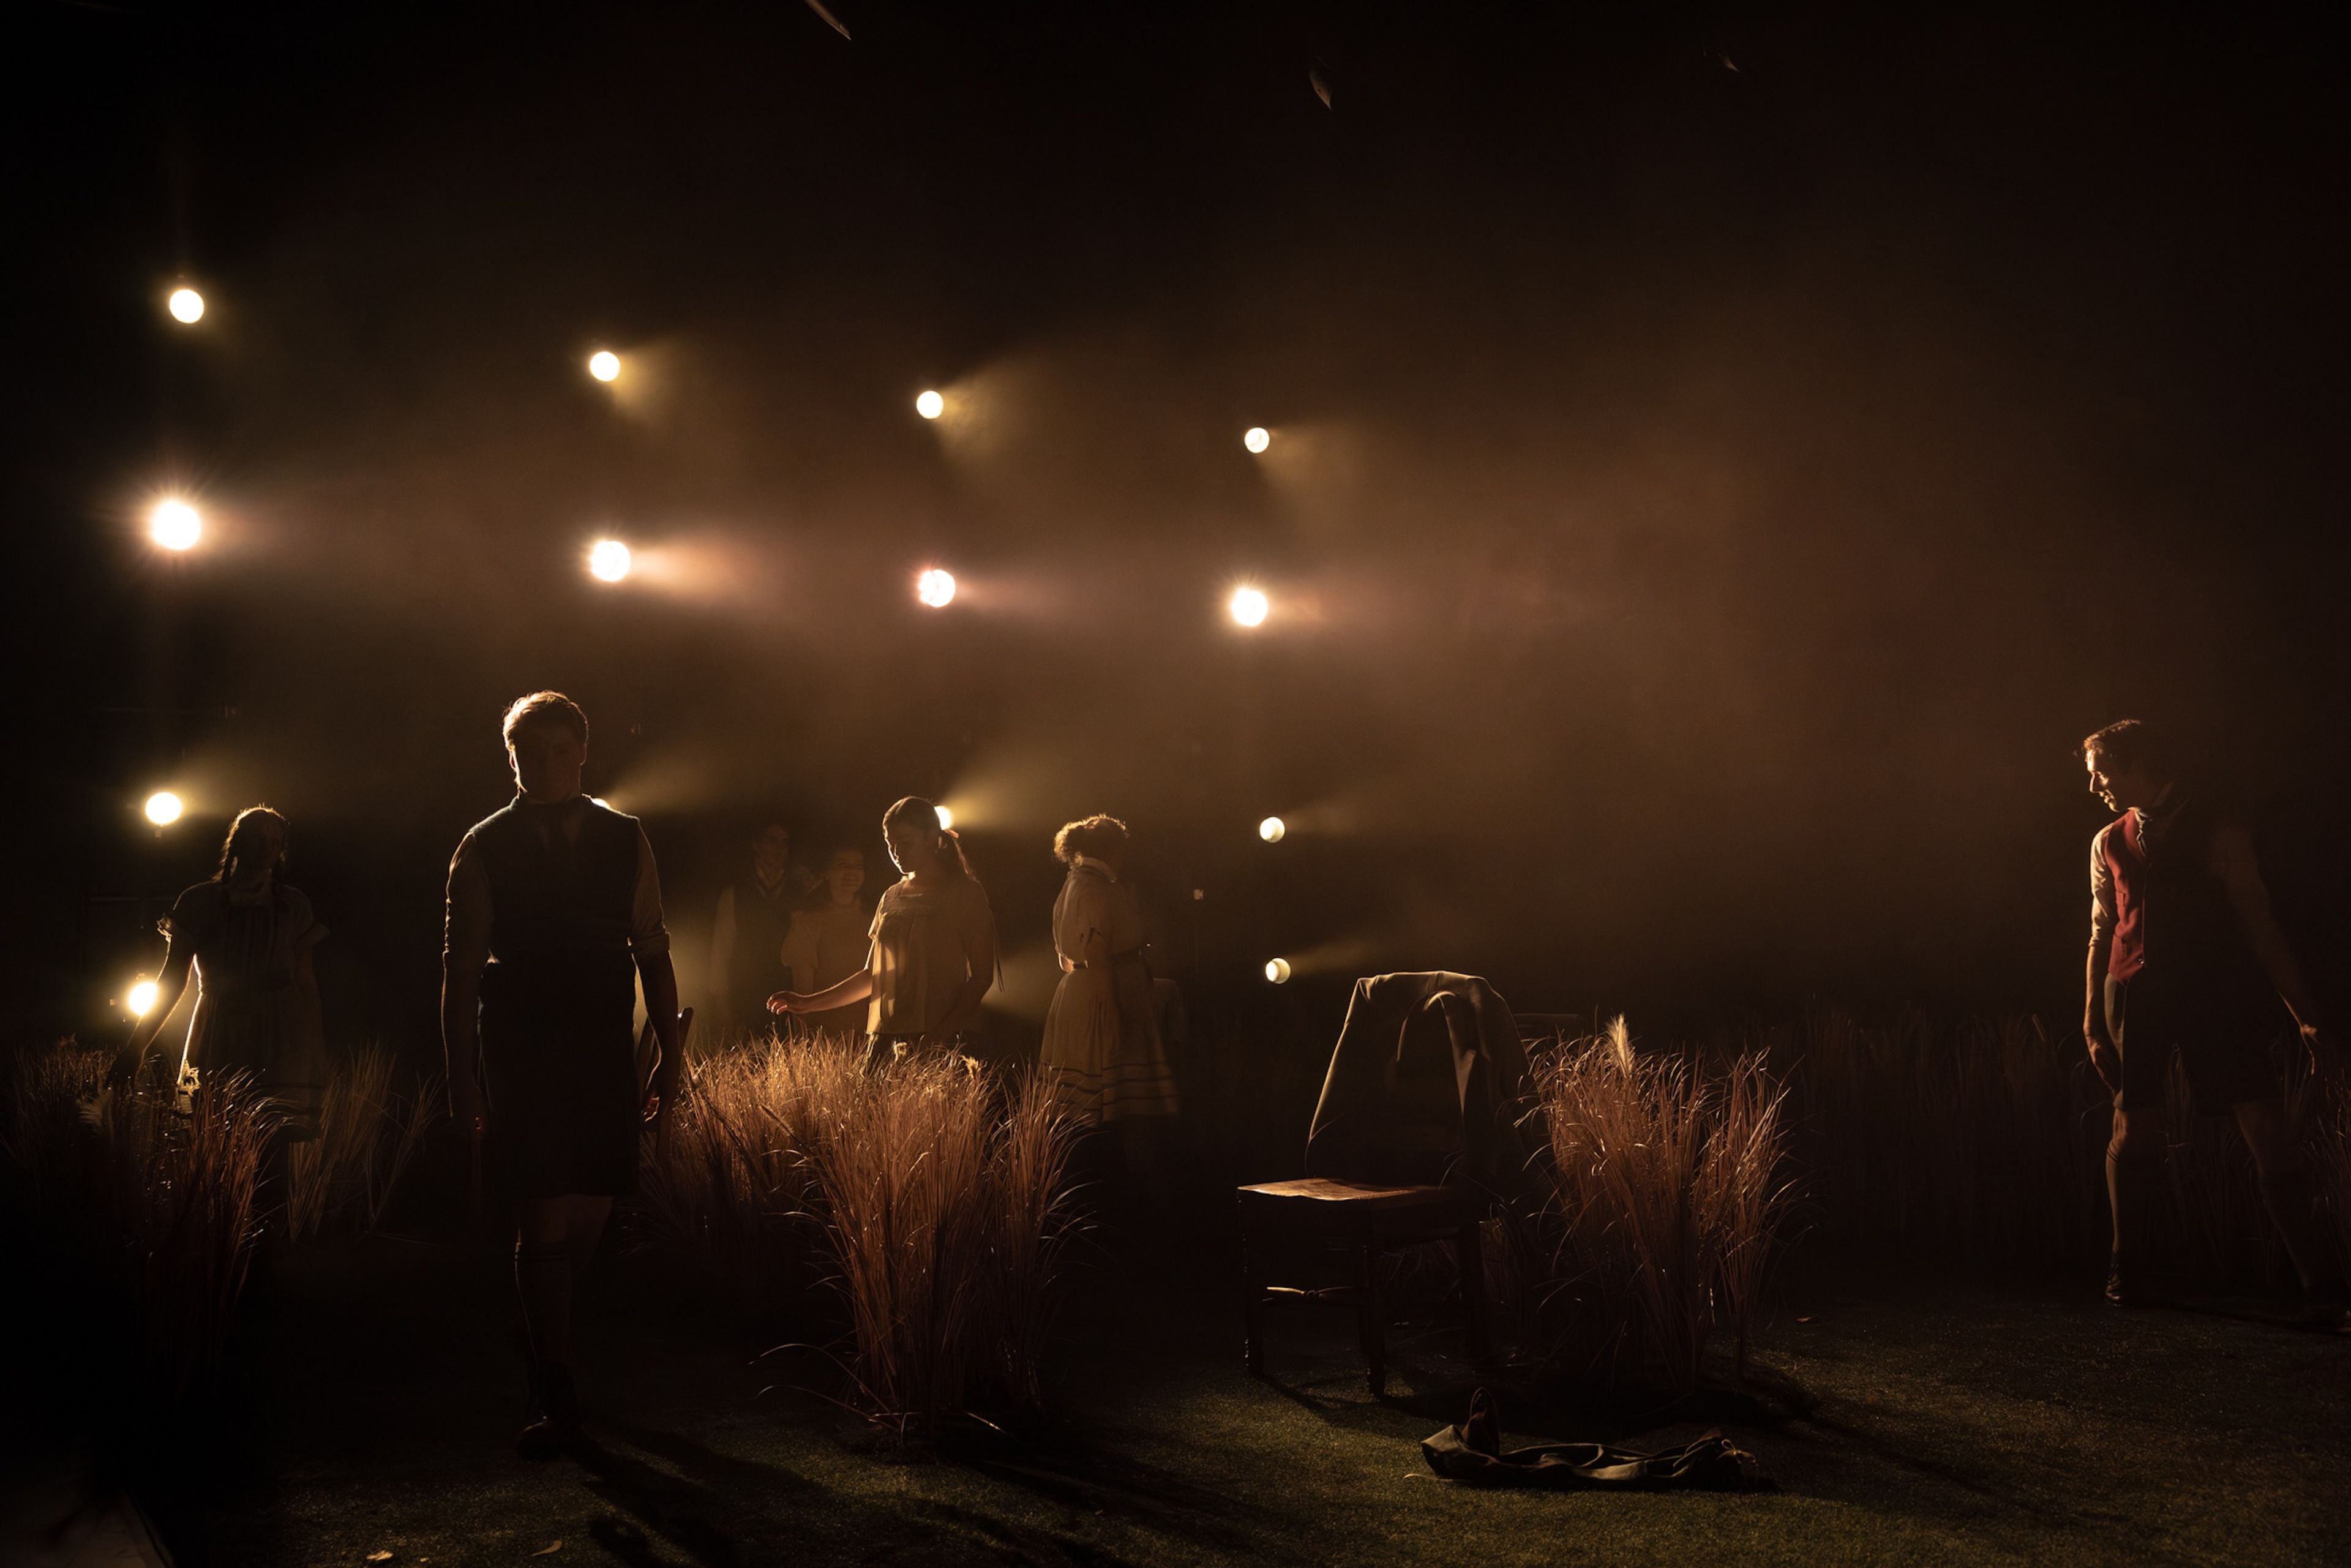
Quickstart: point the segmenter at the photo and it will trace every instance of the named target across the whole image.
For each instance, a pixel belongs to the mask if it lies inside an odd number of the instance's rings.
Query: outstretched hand
[[[796,1004],[799,994],[789,991],[779,991],[769,996],[765,1004],[767,1010],[779,1016],[787,1016],[797,1010]]]

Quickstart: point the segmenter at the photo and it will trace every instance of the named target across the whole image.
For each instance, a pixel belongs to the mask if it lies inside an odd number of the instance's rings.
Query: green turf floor
[[[496,1258],[490,1251],[374,1239],[298,1257],[266,1282],[239,1345],[233,1384],[151,1500],[183,1563],[320,1563],[551,1564],[1429,1563],[2351,1563],[2351,1344],[2215,1315],[2168,1311],[2114,1315],[2085,1294],[1789,1282],[1756,1357],[1773,1399],[1719,1405],[1776,1486],[1755,1495],[1474,1491],[1432,1477],[1416,1444],[1460,1411],[1468,1384],[1443,1335],[1400,1330],[1398,1385],[1384,1406],[1365,1393],[1344,1322],[1306,1314],[1285,1327],[1278,1387],[1242,1375],[1235,1312],[1210,1249],[1089,1267],[1065,1312],[1054,1424],[1040,1435],[912,1456],[891,1451],[797,1385],[822,1382],[822,1366],[806,1357],[751,1364],[758,1338],[646,1285],[643,1260],[611,1264],[586,1338],[596,1450],[582,1460],[526,1465],[507,1447],[524,1414]],[[1597,1413],[1553,1410],[1512,1439],[1632,1436]]]

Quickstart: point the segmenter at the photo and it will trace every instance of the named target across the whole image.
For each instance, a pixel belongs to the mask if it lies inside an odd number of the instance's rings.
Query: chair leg
[[[1266,1375],[1264,1352],[1266,1291],[1256,1249],[1244,1219],[1241,1239],[1241,1270],[1244,1291],[1245,1364],[1249,1375],[1261,1379]]]
[[[1384,1397],[1384,1312],[1379,1291],[1378,1268],[1383,1250],[1378,1239],[1366,1241],[1363,1250],[1363,1278],[1359,1305],[1359,1334],[1368,1366],[1368,1384],[1374,1398]]]
[[[1456,1245],[1465,1316],[1468,1344],[1473,1365],[1483,1370],[1493,1361],[1486,1296],[1481,1223],[1473,1220],[1460,1228]]]

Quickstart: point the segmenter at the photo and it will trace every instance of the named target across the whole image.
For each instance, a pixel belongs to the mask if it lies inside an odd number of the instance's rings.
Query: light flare
[[[628,577],[632,570],[632,556],[628,545],[616,539],[606,538],[597,541],[590,551],[589,569],[591,575],[602,581],[610,583],[618,582]]]
[[[183,287],[173,290],[167,299],[167,308],[173,319],[184,325],[192,325],[201,320],[205,311],[205,302],[202,294],[193,287]]]
[[[925,569],[919,575],[916,585],[916,596],[922,604],[934,609],[945,608],[954,601],[957,588],[956,580],[951,572],[940,568]]]
[[[158,827],[167,826],[178,821],[183,813],[184,805],[181,797],[170,790],[158,790],[149,795],[143,805],[143,814],[149,822]]]
[[[599,350],[590,355],[587,362],[589,372],[596,380],[608,383],[615,382],[621,373],[622,365],[619,356],[611,350]]]
[[[1252,629],[1261,625],[1267,620],[1270,607],[1270,598],[1262,591],[1252,586],[1241,586],[1233,591],[1228,604],[1228,611],[1232,620],[1239,626]]]
[[[154,504],[148,514],[148,532],[152,541],[162,548],[175,551],[186,551],[199,542],[203,533],[203,518],[196,507],[180,497],[164,497]]]

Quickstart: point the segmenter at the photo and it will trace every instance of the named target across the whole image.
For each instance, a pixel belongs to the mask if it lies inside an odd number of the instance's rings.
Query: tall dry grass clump
[[[321,1106],[317,1137],[294,1145],[287,1151],[286,1236],[292,1241],[338,1229],[373,1230],[380,1226],[395,1188],[412,1165],[439,1112],[443,1098],[437,1079],[427,1077],[410,1096],[393,1090],[394,1063],[390,1053],[376,1046],[360,1050],[329,1074]]]
[[[1547,1134],[1552,1187],[1541,1225],[1548,1244],[1541,1306],[1547,1359],[1582,1373],[1650,1378],[1680,1392],[1695,1387],[1708,1344],[1729,1333],[1741,1364],[1766,1269],[1791,1204],[1782,1089],[1756,1052],[1741,1053],[1719,1071],[1706,1072],[1682,1055],[1645,1057],[1635,1052],[1624,1018],[1597,1036],[1539,1054],[1531,1066]]]
[[[745,1306],[760,1305],[794,1287],[799,1264],[815,1240],[810,1157],[818,1129],[862,1076],[862,1049],[814,1030],[758,1036],[692,1062],[678,1087],[678,1100],[643,1164],[638,1209],[654,1237]]]
[[[111,1090],[104,1082],[110,1054],[68,1046],[18,1053],[12,1076],[5,1151],[30,1210],[76,1243],[75,1252],[95,1268],[99,1287],[126,1298],[143,1330],[146,1374],[177,1396],[219,1361],[246,1281],[256,1232],[255,1201],[270,1127],[265,1102],[237,1074],[222,1075],[195,1088],[185,1111],[175,1107],[172,1093],[149,1084]]]
[[[694,1063],[664,1134],[653,1145],[641,1180],[640,1212],[660,1241],[692,1258],[749,1306],[788,1301],[808,1260],[822,1270],[847,1321],[852,1395],[859,1408],[904,1430],[925,1428],[955,1413],[994,1406],[1032,1406],[1041,1398],[1041,1361],[1060,1250],[1073,1218],[1070,1164],[1076,1131],[1033,1073],[1005,1078],[964,1057],[921,1056],[869,1066],[862,1045],[836,1035],[796,1030],[743,1042]]]
[[[907,1429],[934,1427],[941,1417],[997,1402],[1032,1406],[1040,1396],[1039,1362],[1057,1257],[1071,1218],[1069,1161],[1075,1133],[1040,1079],[1028,1075],[1008,1083],[967,1058],[923,1056],[890,1062],[858,1075],[824,1112],[810,1150],[829,1239],[855,1343],[851,1371],[858,1400],[868,1413]]]

